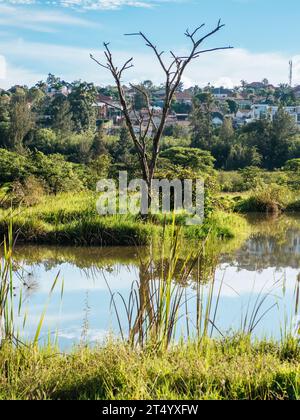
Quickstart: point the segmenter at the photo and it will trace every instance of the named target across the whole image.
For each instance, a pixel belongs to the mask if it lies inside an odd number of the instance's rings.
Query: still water
[[[15,253],[18,266],[18,274],[22,280],[17,289],[22,287],[25,291],[23,298],[23,308],[17,322],[23,338],[29,339],[33,337],[42,312],[48,304],[40,340],[55,336],[63,350],[83,341],[94,342],[102,341],[109,334],[118,334],[118,324],[115,313],[110,304],[111,300],[110,289],[112,293],[120,293],[124,299],[128,299],[133,282],[143,281],[145,274],[143,259],[147,257],[148,249],[124,248],[84,248],[29,246],[18,246]],[[219,332],[215,330],[214,334],[227,334],[239,330],[245,321],[246,313],[250,324],[250,314],[256,312],[253,335],[259,337],[270,337],[279,338],[286,327],[295,329],[298,322],[296,307],[297,294],[300,281],[300,216],[286,216],[270,219],[253,215],[249,220],[252,233],[240,243],[224,246],[215,274],[214,304],[219,303],[214,323]],[[186,288],[189,299],[189,309],[191,326],[195,320],[195,304],[192,297],[195,287],[192,280]],[[121,297],[115,295],[121,321],[126,328],[126,316]],[[59,280],[53,293],[49,299],[49,292],[57,274]],[[184,325],[179,325],[178,334],[184,334]],[[27,315],[25,328],[23,328],[24,311]],[[209,285],[204,287],[204,293],[208,293]]]

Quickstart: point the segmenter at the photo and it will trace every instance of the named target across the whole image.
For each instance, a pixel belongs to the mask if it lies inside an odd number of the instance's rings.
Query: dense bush
[[[192,170],[206,173],[212,171],[214,164],[214,159],[210,152],[200,150],[200,149],[180,147],[174,147],[167,149],[160,154],[160,158],[164,159],[170,162],[171,164],[180,166],[187,169],[188,168]]]
[[[284,170],[287,171],[292,171],[300,173],[300,158],[296,158],[298,159],[292,159],[286,162],[285,167],[284,165]]]
[[[0,149],[0,185],[5,183],[10,182],[17,180],[24,180],[32,170],[32,165],[30,159],[15,152],[9,151],[5,149]]]
[[[56,193],[63,191],[79,190],[84,187],[84,183],[77,172],[77,165],[66,161],[64,157],[59,154],[45,155],[41,152],[37,152],[23,156],[15,152],[8,151],[4,149],[0,149],[0,186],[8,183],[12,183],[11,192],[17,184],[19,189],[26,184],[26,181],[35,179],[40,181],[48,192]],[[87,169],[87,176],[94,176]]]
[[[290,191],[285,187],[275,184],[265,184],[261,183],[257,188],[252,191],[249,197],[243,200],[236,205],[236,209],[243,212],[257,212],[278,213],[282,211],[287,209],[290,203],[292,197]]]
[[[47,156],[40,152],[36,152],[32,157],[34,164],[33,173],[37,178],[42,179],[49,188],[51,192],[56,193],[64,191],[77,191],[83,189],[83,184],[80,178],[76,174],[74,170],[74,165],[71,163],[66,161],[62,155],[57,154],[49,155]]]

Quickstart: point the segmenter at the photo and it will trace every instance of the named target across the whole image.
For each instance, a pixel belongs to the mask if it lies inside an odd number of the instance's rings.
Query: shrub
[[[297,159],[292,159],[286,162],[285,167],[284,165],[284,170],[287,171],[299,172],[300,174],[300,160],[299,158]]]
[[[9,195],[10,203],[19,205],[20,204],[24,205],[27,207],[33,206],[40,203],[42,199],[45,194],[44,184],[39,180],[32,175],[30,175],[26,180],[22,182],[18,181],[13,182],[11,188],[12,192]]]
[[[24,180],[28,174],[32,170],[30,160],[26,157],[17,153],[9,151],[5,149],[0,149],[0,185],[5,183],[10,182],[17,180]]]
[[[81,180],[77,175],[75,169],[75,165],[71,163],[66,161],[62,155],[58,154],[49,155],[47,156],[40,152],[37,152],[33,157],[34,164],[34,168],[33,172],[35,176],[43,180],[49,188],[52,193],[56,193],[66,191],[77,191],[83,189],[83,184]]]
[[[284,210],[288,207],[290,201],[291,195],[290,191],[286,187],[280,186],[276,184],[262,184],[253,190],[249,198],[238,203],[235,208],[240,211],[245,212],[261,212],[276,213],[280,212]]]
[[[214,165],[214,159],[210,152],[197,149],[182,147],[173,147],[163,151],[160,155],[160,157],[170,162],[171,164],[180,166],[184,168],[189,168],[193,170],[207,173],[212,172]]]
[[[219,184],[222,191],[223,192],[241,192],[245,190],[245,188],[243,178],[241,173],[236,171],[224,172],[226,171],[222,171],[218,173],[218,177],[217,179]]]

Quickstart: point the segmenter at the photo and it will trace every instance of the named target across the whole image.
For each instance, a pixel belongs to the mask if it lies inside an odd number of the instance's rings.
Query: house
[[[236,126],[242,126],[247,124],[252,121],[252,110],[243,109],[239,109],[233,119],[233,124]]]
[[[253,82],[246,85],[247,90],[248,89],[252,89],[256,90],[261,89],[263,89],[267,86],[262,82]]]
[[[251,109],[253,102],[251,99],[245,98],[244,98],[240,95],[236,98],[232,98],[238,105],[240,110],[241,109]]]
[[[96,100],[95,104],[93,106],[98,109],[97,110],[97,119],[100,120],[112,120],[116,123],[118,119],[122,117],[121,104],[113,100],[113,98],[102,94],[98,94]]]
[[[177,92],[175,93],[175,97],[174,99],[179,103],[183,104],[192,105],[193,97],[193,96],[191,93],[187,91],[182,91],[184,92]]]
[[[176,113],[177,120],[178,122],[183,121],[188,121],[189,119],[189,114],[187,113]]]
[[[165,89],[160,89],[158,90],[157,90],[152,94],[154,102],[155,101],[164,101],[165,97],[166,94]]]
[[[223,125],[224,120],[224,116],[219,112],[212,112],[212,123],[215,127],[219,127]]]
[[[271,84],[270,84],[262,82],[253,82],[246,85],[247,90],[248,89],[258,90],[262,89],[266,89],[274,91],[277,89]]]
[[[258,120],[262,118],[269,118],[273,120],[277,113],[279,108],[278,106],[271,106],[267,104],[254,104],[251,109],[252,113],[252,121],[254,121]],[[288,114],[293,118],[294,118],[296,123],[300,128],[300,106],[286,106],[288,107],[284,107],[284,111]]]
[[[56,87],[47,86],[46,91],[47,96],[52,97],[58,95],[62,95],[67,97],[71,92],[71,90],[66,86],[64,85],[58,88]]]
[[[218,87],[220,88],[216,88],[212,89],[212,93],[215,98],[218,99],[222,100],[223,99],[228,99],[232,94],[233,93],[232,90],[223,88],[224,87]]]

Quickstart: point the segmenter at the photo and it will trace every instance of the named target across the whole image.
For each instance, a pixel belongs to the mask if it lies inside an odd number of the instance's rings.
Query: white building
[[[266,104],[254,104],[251,109],[251,117],[252,121],[255,121],[265,117],[269,117],[272,121],[273,120],[277,113],[279,108],[278,106],[273,106]],[[295,119],[296,124],[300,127],[300,106],[286,106],[288,107],[284,107],[284,111],[288,114]]]

